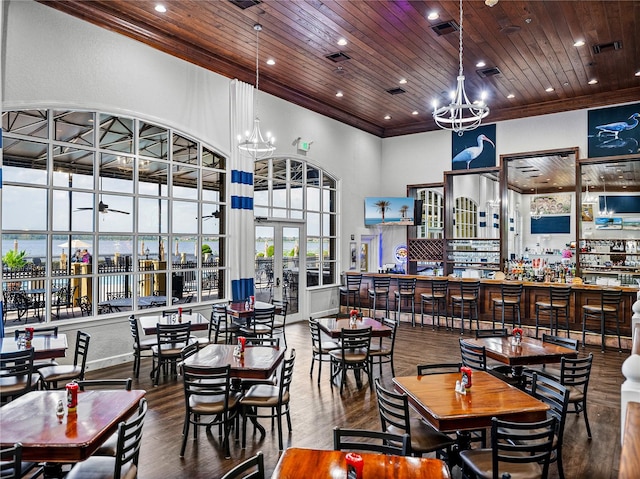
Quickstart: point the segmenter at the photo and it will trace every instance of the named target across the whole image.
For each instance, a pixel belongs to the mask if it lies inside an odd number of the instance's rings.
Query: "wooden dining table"
[[[246,346],[244,354],[240,357],[234,356],[234,345],[220,344],[210,344],[186,359],[184,364],[192,366],[207,367],[220,367],[230,365],[231,376],[235,378],[254,379],[267,379],[273,374],[283,359],[285,354],[285,348],[266,346]]]
[[[374,337],[391,337],[392,329],[375,319],[367,317],[358,318],[355,325],[351,325],[349,318],[336,319],[335,317],[331,317],[327,318],[317,318],[318,328],[332,338],[340,338],[342,329],[361,329],[369,327],[372,329],[371,336]]]
[[[146,335],[153,335],[157,333],[157,324],[177,324],[178,321],[176,316],[150,315],[152,316],[142,316],[139,318],[141,330],[142,329]],[[191,314],[182,314],[182,323],[191,322],[191,331],[200,331],[207,330],[209,326],[209,319],[199,313],[195,313]]]
[[[279,308],[272,304],[267,302],[255,301],[254,305],[247,307],[246,301],[230,302],[227,307],[227,313],[233,318],[240,321],[243,325],[247,318],[251,318],[253,316],[255,309],[275,309],[276,314],[280,312]]]
[[[532,422],[545,420],[549,406],[517,388],[484,371],[472,371],[472,387],[467,390],[466,394],[461,394],[455,391],[456,381],[461,379],[460,373],[436,374],[419,376],[397,377],[393,378],[394,387],[398,392],[407,394],[409,403],[423,418],[441,432],[450,432],[490,427],[492,417],[517,422]]]
[[[140,400],[145,394],[145,390],[93,390],[78,393],[78,404],[76,413],[68,413],[65,407],[65,415],[59,420],[56,414],[57,404],[61,399],[66,406],[66,390],[53,390],[51,391],[32,391],[0,407],[0,448],[10,447],[15,443],[22,443],[22,460],[40,462],[59,462],[68,463],[81,461],[89,458],[105,440],[116,431],[119,423],[134,414]]]
[[[328,450],[323,450],[296,448],[288,448],[281,456],[270,479],[296,479],[300,478],[311,479],[347,479],[347,470],[345,458],[347,452]],[[364,453],[357,453],[363,458],[363,477],[375,479],[447,479],[451,478],[450,472],[446,464],[441,459]]]
[[[31,341],[31,346],[34,350],[34,359],[38,360],[64,357],[68,348],[67,338],[66,334],[49,335],[49,334],[40,335],[36,333]],[[0,353],[18,352],[21,348],[18,340],[13,335],[2,338],[0,346]]]

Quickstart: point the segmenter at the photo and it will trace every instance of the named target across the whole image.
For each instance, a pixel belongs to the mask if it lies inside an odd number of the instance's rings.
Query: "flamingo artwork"
[[[606,124],[595,126],[598,131],[597,138],[604,134],[609,135],[613,135],[614,139],[618,139],[618,136],[621,132],[633,129],[637,127],[639,123],[640,113],[633,113],[628,119],[630,121],[622,121]]]
[[[495,148],[493,141],[483,134],[479,134],[477,138],[477,146],[472,146],[466,148],[460,152],[454,157],[452,161],[452,165],[456,170],[455,166],[466,162],[466,169],[470,169],[470,163],[481,155],[483,151],[484,147],[484,141],[488,142]]]

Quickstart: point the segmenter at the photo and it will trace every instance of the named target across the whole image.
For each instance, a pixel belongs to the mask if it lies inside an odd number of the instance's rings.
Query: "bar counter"
[[[523,283],[523,290],[521,308],[522,326],[535,326],[535,303],[543,299],[548,299],[549,286],[570,286],[572,290],[570,302],[569,327],[571,331],[582,332],[582,305],[599,302],[601,289],[617,289],[622,290],[620,330],[622,337],[631,338],[631,328],[632,306],[636,299],[638,287],[616,286],[603,286],[591,284],[545,283],[541,282],[513,281],[515,283]],[[393,309],[398,309],[393,300],[395,290],[397,290],[398,278],[416,278],[415,304],[416,312],[416,323],[419,323],[420,307],[420,293],[430,293],[430,286],[428,281],[437,277],[417,275],[366,273],[362,273],[362,283],[360,289],[360,301],[363,308],[369,308],[367,290],[373,287],[373,277],[391,277],[391,283],[389,295],[390,307],[390,315],[394,317]],[[501,297],[500,283],[508,280],[480,279],[479,308],[479,320],[492,322],[492,299]],[[451,283],[456,283],[467,279],[447,277]],[[541,317],[541,327],[548,327],[548,320],[545,315],[544,321]],[[509,314],[505,321],[505,326],[511,326],[511,319]],[[496,327],[500,326],[500,316],[498,312]],[[360,274],[353,272],[345,272],[345,275]],[[448,298],[447,303],[450,315],[450,302]],[[411,317],[404,314],[401,320]],[[430,308],[424,312],[430,315]],[[565,324],[562,320],[561,327]],[[451,284],[449,291],[451,295]]]

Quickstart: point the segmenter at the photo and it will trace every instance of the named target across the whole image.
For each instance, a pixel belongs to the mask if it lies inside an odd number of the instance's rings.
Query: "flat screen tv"
[[[406,197],[367,197],[365,200],[365,226],[381,225],[406,226],[410,226],[414,225],[414,198]]]

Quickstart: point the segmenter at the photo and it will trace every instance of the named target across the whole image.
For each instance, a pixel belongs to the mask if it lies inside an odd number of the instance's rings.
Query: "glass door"
[[[299,224],[275,223],[260,223],[255,226],[255,292],[257,301],[269,302],[273,299],[288,301],[288,316],[295,316],[299,311],[299,303],[300,271],[305,271],[304,266],[301,262],[305,255],[300,251],[300,228]]]

